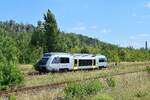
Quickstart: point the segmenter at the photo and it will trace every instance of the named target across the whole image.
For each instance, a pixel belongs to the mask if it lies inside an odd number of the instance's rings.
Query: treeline
[[[14,41],[18,50],[18,51],[17,55],[19,63],[35,63],[43,53],[48,52],[60,52],[81,53],[85,53],[102,54],[106,55],[109,61],[145,61],[150,60],[150,51],[142,48],[140,49],[135,49],[131,47],[123,48],[116,45],[111,44],[100,41],[100,40],[81,35],[82,34],[68,33],[59,30],[55,17],[49,9],[48,11],[44,16],[44,21],[38,21],[36,26],[29,24],[16,23],[16,22],[12,20],[4,22],[0,22],[0,35],[8,36],[10,38]]]
[[[16,34],[18,33],[29,32],[34,32],[35,28],[32,24],[25,24],[21,23],[19,24],[14,21],[15,20],[9,20],[11,21],[6,21],[4,22],[0,21],[0,27],[8,31],[9,32]]]

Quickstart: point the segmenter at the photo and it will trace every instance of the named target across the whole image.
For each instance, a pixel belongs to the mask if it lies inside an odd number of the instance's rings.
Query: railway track
[[[142,64],[128,64],[130,65],[119,64],[116,66],[110,65],[112,66],[108,66],[108,70],[110,70],[114,68],[115,67],[120,67],[118,68],[125,67],[133,67],[137,66],[135,67],[144,66],[149,66],[150,64],[150,63],[144,63],[146,64],[140,63]],[[48,73],[44,72],[46,73],[41,73],[37,71],[30,71],[32,72],[24,73],[24,75],[30,76],[43,75],[47,75],[49,73],[47,72]],[[64,73],[62,72],[56,72],[59,73]],[[91,70],[93,69],[88,69]],[[78,71],[78,70],[77,69],[77,71]]]
[[[30,93],[28,92],[32,93],[43,90],[48,89],[57,89],[63,87],[67,84],[72,83],[76,83],[83,82],[88,80],[97,79],[106,78],[110,76],[114,76],[123,75],[135,73],[140,72],[146,71],[144,70],[139,70],[141,71],[136,71],[126,72],[118,73],[105,75],[98,77],[87,78],[82,80],[67,81],[65,82],[66,81],[63,82],[50,84],[35,86],[29,87],[25,87],[14,89],[7,91],[0,91],[0,96],[2,96],[6,97],[11,95],[11,94],[15,95],[19,95],[18,94],[27,92]]]

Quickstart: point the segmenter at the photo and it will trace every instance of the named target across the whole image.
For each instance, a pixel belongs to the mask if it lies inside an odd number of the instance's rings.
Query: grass
[[[111,74],[113,74],[127,72],[144,70],[146,66],[140,66],[136,65],[138,66],[127,67],[123,66],[110,68],[101,70],[81,71],[70,72],[64,73],[51,73],[44,75],[28,76],[25,77],[25,84],[23,85],[28,86],[33,86],[40,85],[49,84],[61,82],[67,81],[80,80],[81,80],[94,77],[98,77],[106,75],[111,76]]]
[[[114,81],[115,79],[115,85],[114,87],[110,87],[107,83],[107,78],[101,79],[102,82],[105,88],[103,91],[97,94],[92,96],[88,96],[83,99],[87,100],[88,99],[95,100],[95,98],[99,98],[99,95],[102,95],[102,97],[106,97],[106,99],[108,95],[108,100],[149,100],[150,98],[150,81],[149,74],[146,72],[139,72],[130,74],[115,76],[112,77]],[[65,81],[75,80],[79,80],[88,78],[97,77],[105,75],[110,75],[111,77],[111,74],[133,71],[145,70],[147,65],[150,63],[148,62],[138,62],[130,63],[124,62],[120,64],[117,67],[115,66],[112,67],[113,63],[109,68],[100,70],[86,71],[81,71],[62,73],[51,73],[44,75],[29,76],[25,76],[25,84],[24,84],[26,87],[31,86],[41,85],[55,83]],[[63,88],[59,88],[61,89],[51,90],[43,90],[39,92],[36,91],[36,93],[23,93],[16,97],[19,100],[19,99],[24,100],[51,100],[64,99],[65,94],[64,93]],[[21,65],[22,69],[21,67],[22,72],[29,72],[31,68],[34,72],[34,70],[31,65],[28,65],[28,67],[25,65]],[[101,100],[103,99],[98,99]]]
[[[31,94],[27,93],[21,94],[15,98],[17,98],[17,100],[62,100],[58,98],[62,98],[64,94],[63,95],[63,90],[57,89],[52,91],[43,90],[41,91],[37,94],[33,94],[29,93]]]
[[[148,76],[146,72],[139,72],[141,73],[136,73],[127,75],[119,76],[115,77],[117,81],[117,83],[116,87],[109,91],[107,91],[105,92],[109,94],[112,95],[115,100],[149,100],[150,98],[150,81]]]
[[[116,83],[115,87],[109,87],[107,84],[105,79],[101,79],[101,80],[104,85],[104,89],[100,92],[94,95],[86,96],[82,98],[77,98],[79,97],[72,98],[72,100],[149,100],[150,98],[150,85],[149,74],[148,76],[147,72],[139,72],[137,73],[132,73],[124,75],[114,76],[113,78],[115,79]],[[62,89],[58,89],[53,91],[43,91],[45,90],[38,92],[40,93],[35,94],[31,94],[25,93],[16,97],[19,100],[19,99],[24,100],[58,100],[56,99],[64,100],[64,96],[65,96],[63,89],[62,87]]]
[[[34,70],[33,65],[29,64],[19,64],[18,67],[21,71],[22,73],[26,74],[30,72],[35,72],[35,68]]]

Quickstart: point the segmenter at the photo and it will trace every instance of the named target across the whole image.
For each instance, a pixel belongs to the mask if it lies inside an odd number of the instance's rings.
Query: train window
[[[56,64],[60,63],[60,58],[59,57],[55,57],[52,62],[52,64]]]
[[[99,59],[99,62],[106,62],[106,59]]]
[[[69,58],[65,57],[61,57],[63,58],[60,58],[60,63],[69,63]]]
[[[92,60],[79,60],[79,66],[92,66]]]

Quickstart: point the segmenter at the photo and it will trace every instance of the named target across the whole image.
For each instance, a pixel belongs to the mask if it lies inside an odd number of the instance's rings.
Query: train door
[[[74,59],[74,64],[73,69],[76,70],[78,69],[79,60],[78,59]]]
[[[92,61],[92,67],[95,68],[96,68],[96,60],[94,58]]]

